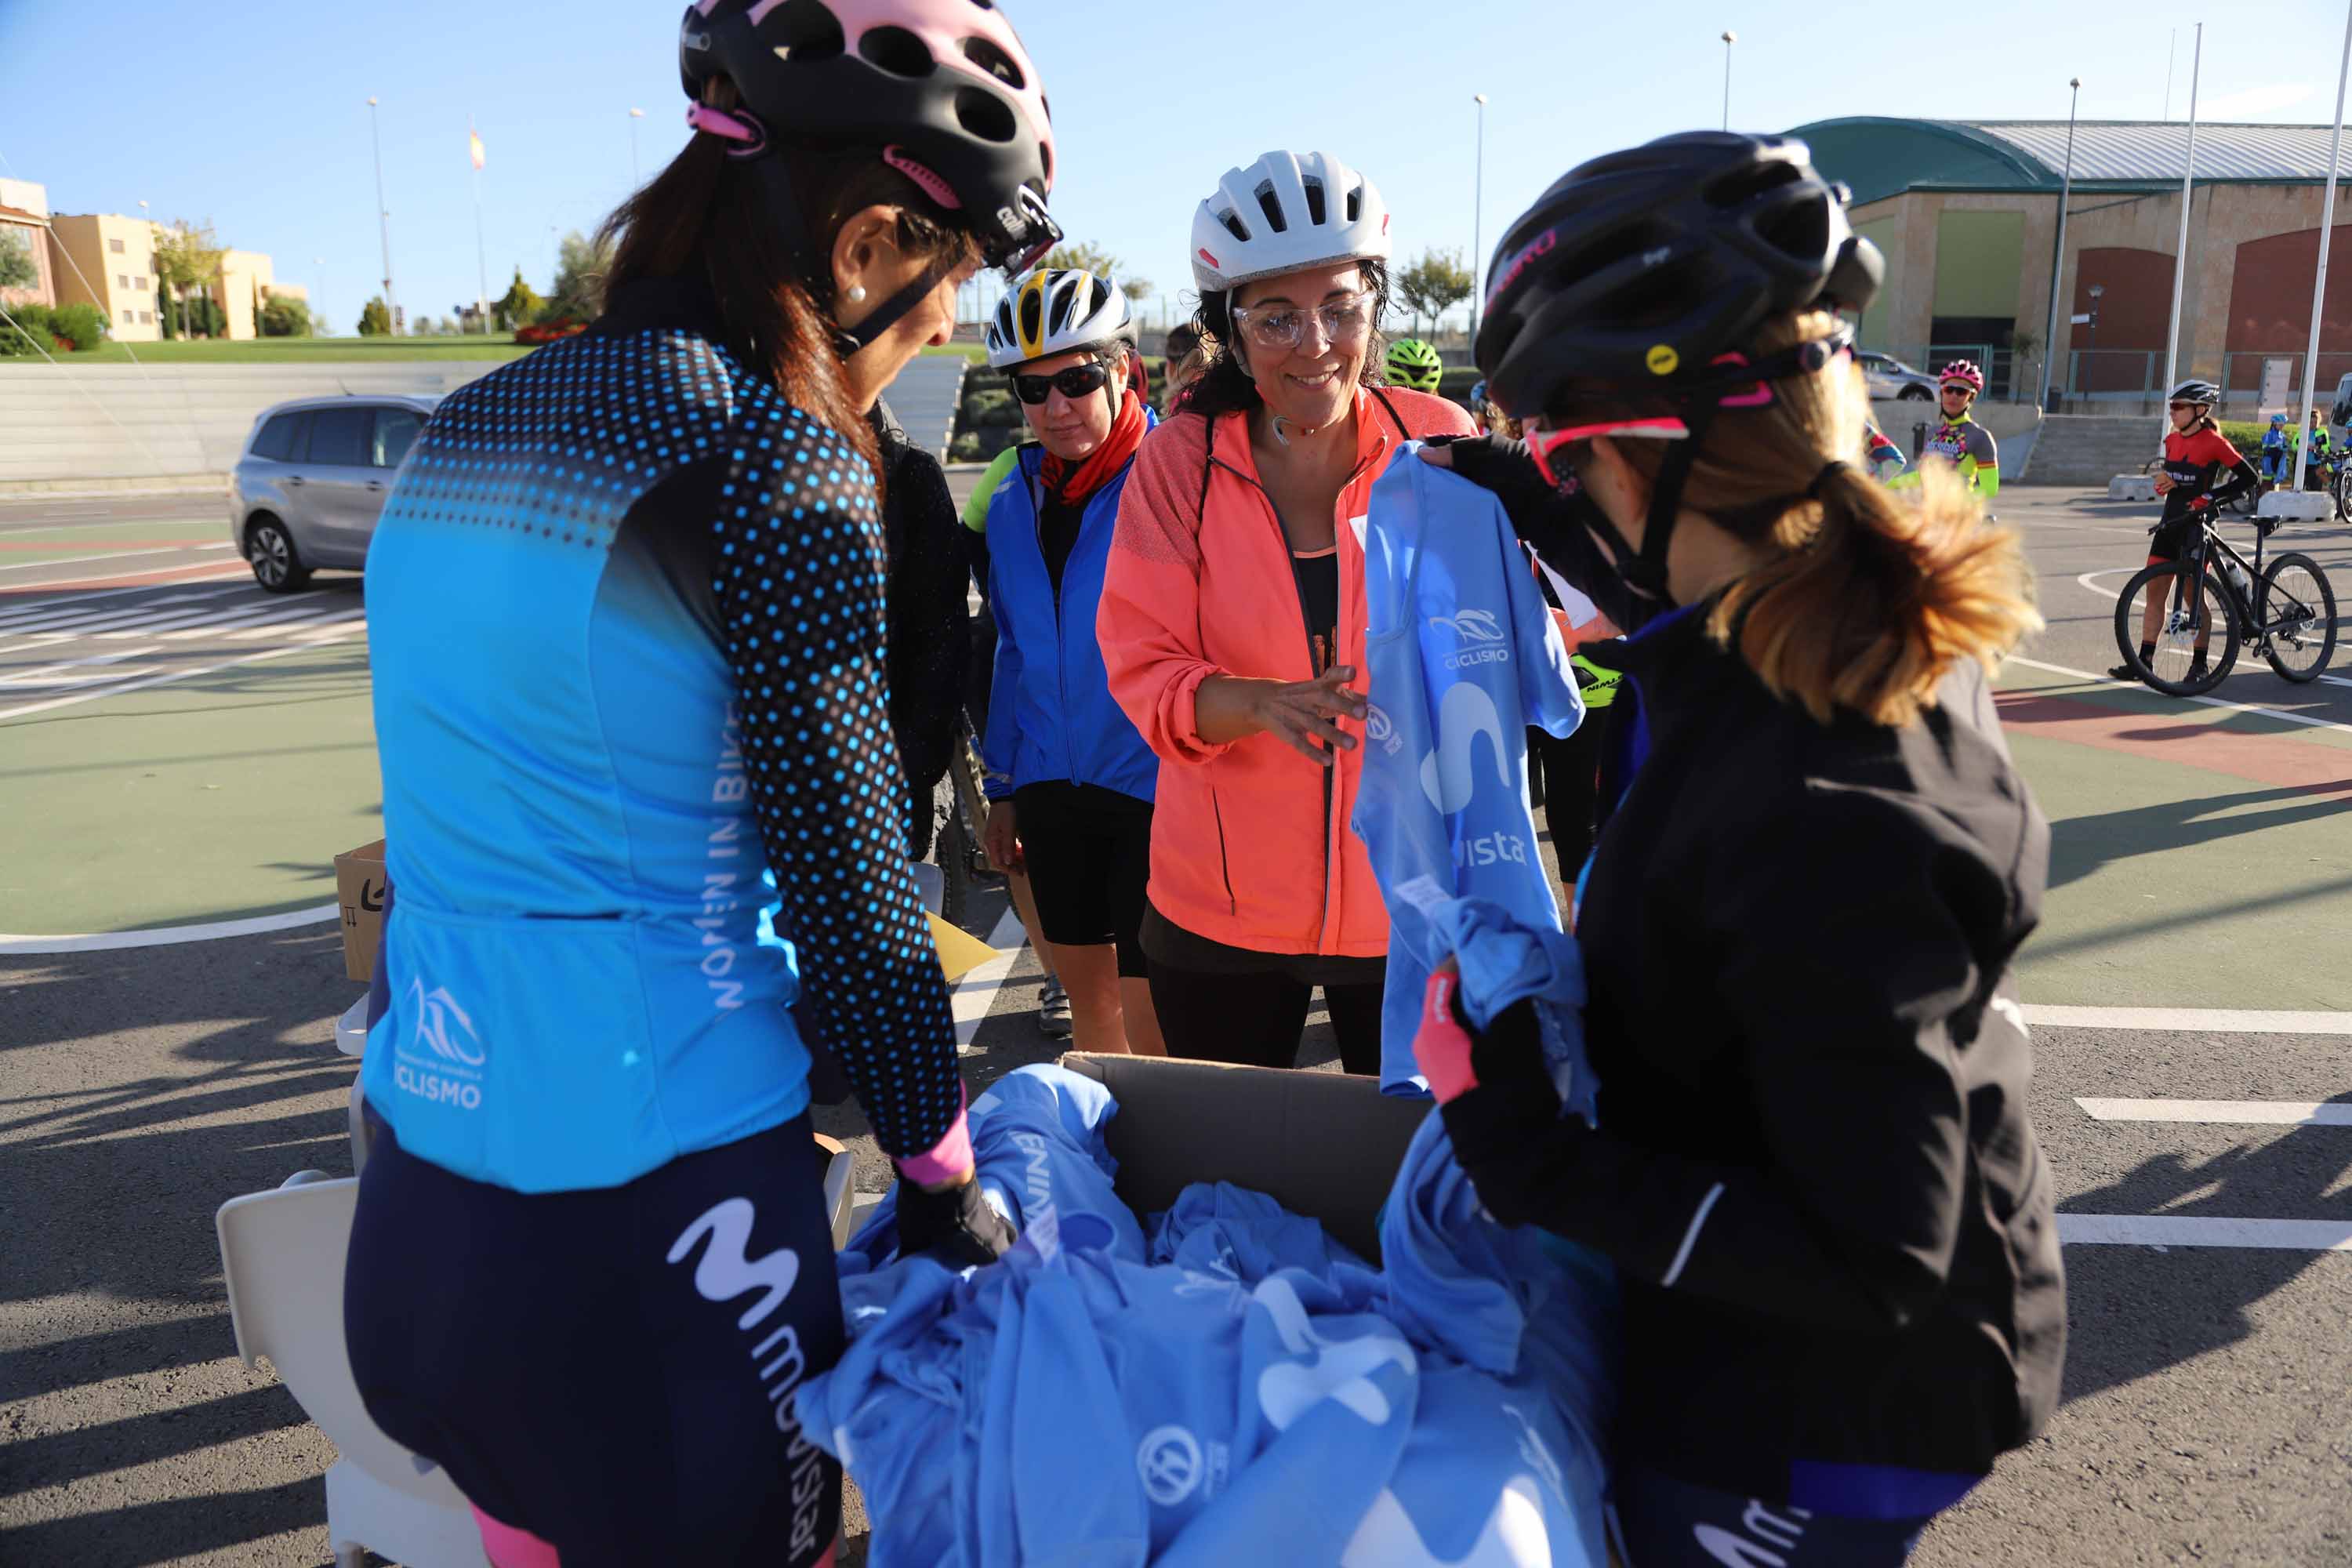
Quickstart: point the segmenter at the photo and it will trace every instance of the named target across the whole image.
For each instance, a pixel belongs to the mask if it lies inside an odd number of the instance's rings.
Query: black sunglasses
[[[1108,367],[1097,362],[1066,367],[1052,375],[1034,374],[1016,374],[1012,377],[1013,386],[1020,401],[1025,405],[1037,405],[1045,404],[1052,391],[1058,390],[1067,398],[1075,399],[1100,391],[1110,378]]]

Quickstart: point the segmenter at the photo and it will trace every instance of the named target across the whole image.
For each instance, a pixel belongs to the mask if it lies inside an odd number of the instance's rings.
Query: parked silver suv
[[[438,397],[390,395],[308,399],[277,405],[261,414],[231,478],[230,497],[233,539],[262,587],[275,594],[301,588],[316,568],[363,568],[369,542],[394,472],[427,421]]]

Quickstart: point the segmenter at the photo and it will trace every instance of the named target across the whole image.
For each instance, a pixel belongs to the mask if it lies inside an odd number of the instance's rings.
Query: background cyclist
[[[1384,362],[1388,384],[1430,395],[1437,394],[1443,380],[1444,365],[1438,350],[1419,339],[1404,338],[1389,344]]]
[[[1362,546],[1347,520],[1362,515],[1371,484],[1409,437],[1471,429],[1459,407],[1433,395],[1379,385],[1384,368],[1377,324],[1387,300],[1388,212],[1370,180],[1327,154],[1276,152],[1227,174],[1192,218],[1193,276],[1215,356],[1176,415],[1146,438],[1124,495],[1097,626],[1113,694],[1160,759],[1143,944],[1169,1054],[1282,1067],[1295,1062],[1313,989],[1322,987],[1347,1071],[1375,1073],[1389,921],[1363,844],[1349,827],[1360,774],[1364,605]]]
[[[1003,14],[960,0],[801,0],[782,16],[745,0],[712,0],[687,13],[678,52],[697,135],[607,223],[615,247],[605,312],[587,332],[497,370],[446,399],[401,470],[371,546],[367,589],[383,621],[371,643],[392,880],[362,1079],[376,1135],[358,1195],[343,1299],[351,1365],[369,1413],[392,1437],[439,1464],[479,1510],[491,1560],[593,1568],[657,1563],[815,1564],[831,1558],[839,1512],[839,1472],[796,1428],[792,1390],[844,1342],[794,996],[843,1062],[900,1182],[901,1241],[977,1262],[1012,1240],[974,1183],[947,988],[907,863],[898,761],[885,703],[885,571],[870,408],[904,363],[952,331],[956,290],[982,260],[1021,267],[1059,237],[1044,207],[1053,155],[1041,84]],[[762,940],[771,910],[791,948]]]
[[[2164,504],[2159,521],[2151,531],[2147,563],[2179,561],[2200,538],[2204,522],[2212,513],[2260,480],[2254,468],[2221,433],[2210,413],[2221,396],[2215,384],[2193,378],[2178,384],[2168,398],[2168,416],[2173,427],[2163,442],[2163,468],[2154,485]],[[2143,610],[2139,659],[2142,667],[2152,664],[2159,626],[2168,609],[2164,592],[2150,592]],[[2189,680],[2205,676],[2212,609],[2200,595]],[[2116,679],[2138,680],[2143,674],[2126,660],[2108,671]]]
[[[986,535],[998,638],[983,753],[989,769],[988,854],[999,869],[1024,868],[1073,1008],[1077,1048],[1092,1052],[1162,1052],[1140,942],[1158,763],[1133,724],[1111,699],[1095,625],[1119,500],[1137,449],[1156,420],[1128,376],[1136,334],[1127,298],[1107,281],[1083,270],[1044,269],[1005,295],[985,336],[990,363],[1007,372],[1036,445],[1024,446],[987,505]]]
[[[1989,430],[1973,420],[1970,410],[1986,384],[1981,372],[1973,362],[1964,360],[1948,363],[1938,375],[1940,419],[1927,436],[1920,457],[1935,456],[1950,464],[1988,503],[1998,495],[2000,479],[1996,441]],[[1887,480],[1893,488],[1916,488],[1920,482],[1918,468]]]

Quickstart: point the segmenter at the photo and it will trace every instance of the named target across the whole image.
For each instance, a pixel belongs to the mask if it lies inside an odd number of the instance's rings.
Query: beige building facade
[[[37,278],[32,285],[0,289],[0,307],[20,304],[56,305],[57,300],[48,241],[50,216],[46,189],[40,184],[0,178],[0,243],[18,247],[32,262]]]
[[[106,315],[115,340],[135,343],[160,340],[152,224],[142,218],[94,215],[57,215],[51,221],[50,238],[58,305],[85,300],[99,307]]]

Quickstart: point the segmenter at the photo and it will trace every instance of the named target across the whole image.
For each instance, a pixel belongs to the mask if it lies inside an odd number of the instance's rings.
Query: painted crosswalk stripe
[[[120,640],[153,635],[170,628],[215,623],[223,618],[224,612],[217,607],[163,612],[123,628],[110,629],[95,635],[106,640]]]
[[[2061,1213],[2055,1215],[2061,1243],[2067,1245],[2136,1246],[2158,1247],[2221,1247],[2316,1251],[2352,1251],[2352,1221],[2284,1220],[2185,1215],[2119,1215]]]
[[[343,627],[331,628],[322,635],[284,647],[269,648],[210,664],[106,686],[100,689],[0,710],[0,720],[18,718],[86,702],[100,700],[152,688],[307,651],[347,635]]]
[[[2352,1127],[2352,1101],[2320,1102],[2075,1097],[2077,1105],[2096,1121],[2242,1125],[2301,1125]]]
[[[45,684],[40,679],[79,667],[109,666],[161,650],[156,647],[142,647],[113,653],[57,662],[36,668],[14,672],[0,677],[0,688],[22,689]],[[119,679],[122,673],[119,670],[103,670],[80,679]]]
[[[231,642],[255,640],[290,632],[308,631],[323,626],[363,618],[363,613],[356,608],[340,607],[332,610],[314,611],[307,616],[228,633],[220,640]]]
[[[2270,1034],[2352,1036],[2352,1012],[2084,1006],[2027,1004],[2022,1009],[2028,1025],[2035,1026],[2240,1034]]]
[[[219,635],[232,629],[267,622],[277,622],[314,614],[317,606],[310,605],[289,606],[272,601],[257,607],[238,605],[228,611],[217,612],[215,619],[190,629],[163,633],[163,640],[169,641]]]
[[[116,607],[84,616],[69,617],[12,634],[32,645],[47,646],[93,636],[103,631],[138,623],[153,616],[155,612],[149,606],[127,609]]]
[[[75,613],[94,600],[117,598],[131,594],[157,594],[159,587],[168,588],[173,585],[142,584],[121,588],[75,593],[63,599],[46,598],[20,608],[0,608],[0,635],[6,635],[30,622],[40,621],[60,614]],[[237,592],[243,584],[197,584],[184,592],[163,594],[150,602],[151,608]],[[0,595],[0,605],[16,595]],[[35,590],[26,590],[22,592],[28,597]]]

